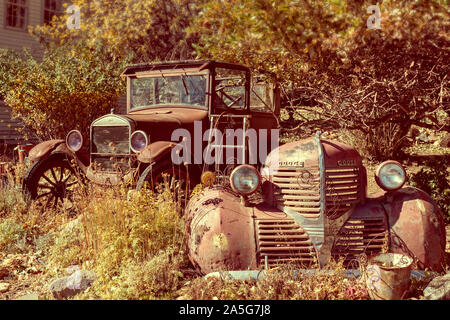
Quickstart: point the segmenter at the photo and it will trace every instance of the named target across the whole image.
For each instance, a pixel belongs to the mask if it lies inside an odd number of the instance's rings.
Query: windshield
[[[171,105],[183,105],[206,106],[206,75],[188,75],[166,76],[146,78],[133,78],[131,81],[131,109],[135,108],[152,106]]]

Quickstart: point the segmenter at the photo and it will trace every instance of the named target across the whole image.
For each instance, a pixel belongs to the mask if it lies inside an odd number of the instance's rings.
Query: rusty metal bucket
[[[372,300],[399,300],[403,299],[410,285],[411,267],[413,260],[411,257],[405,255],[394,253],[384,253],[371,258],[364,274],[365,280],[369,295]]]

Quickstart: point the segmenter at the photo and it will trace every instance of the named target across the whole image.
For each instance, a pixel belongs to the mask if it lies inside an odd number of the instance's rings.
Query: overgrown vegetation
[[[283,107],[291,117],[280,124],[298,134],[309,134],[319,128],[323,130],[347,129],[358,139],[362,136],[372,157],[380,161],[400,152],[404,146],[402,142],[412,125],[449,132],[449,64],[450,40],[448,36],[450,16],[447,1],[438,0],[392,1],[376,1],[380,12],[381,28],[368,28],[368,21],[375,17],[366,11],[373,1],[343,0],[339,1],[245,0],[221,1],[215,0],[175,1],[133,0],[111,1],[94,1],[78,0],[73,3],[81,8],[81,29],[67,29],[67,15],[54,17],[53,24],[35,27],[32,32],[47,48],[46,57],[41,65],[29,56],[23,61],[11,53],[0,55],[0,91],[17,116],[23,119],[29,128],[43,138],[47,136],[62,137],[71,129],[85,129],[94,118],[110,110],[123,88],[119,75],[124,63],[196,58],[210,58],[246,64],[256,72],[265,74],[282,87]],[[54,130],[48,134],[44,125],[51,126]]]
[[[450,186],[448,169],[450,166],[450,158],[445,157],[440,159],[436,158],[426,161],[418,172],[410,175],[409,180],[411,185],[423,190],[431,196],[439,207],[444,216],[446,223],[450,225]]]
[[[349,279],[343,276],[343,263],[333,263],[319,273],[307,276],[294,273],[295,266],[287,265],[269,272],[262,281],[240,281],[201,277],[189,262],[185,243],[184,222],[168,189],[163,189],[157,193],[147,190],[127,196],[127,189],[122,187],[107,189],[88,185],[88,194],[84,188],[76,191],[85,197],[76,202],[71,213],[61,209],[43,211],[33,204],[26,204],[18,197],[8,198],[8,194],[20,183],[20,179],[12,179],[0,193],[0,207],[4,208],[0,221],[0,266],[10,264],[10,280],[21,283],[30,281],[32,289],[39,293],[41,298],[52,299],[48,286],[52,279],[66,275],[67,266],[79,265],[82,269],[95,271],[98,278],[88,290],[73,299],[292,299],[316,299],[345,300],[370,299],[362,278]],[[408,293],[407,298],[420,298],[429,279],[415,280]]]
[[[0,95],[29,129],[41,139],[63,138],[69,130],[78,129],[86,135],[93,119],[110,111],[125,88],[119,74],[127,62],[142,62],[203,57],[245,64],[280,84],[283,92],[283,129],[289,129],[290,140],[317,130],[346,132],[345,142],[354,145],[366,158],[377,160],[399,157],[411,125],[442,131],[449,131],[449,14],[447,1],[378,1],[382,16],[381,29],[369,30],[366,24],[369,15],[366,10],[373,1],[247,0],[176,0],[164,1],[142,0],[77,0],[73,2],[82,8],[81,30],[66,29],[66,16],[56,18],[50,26],[38,27],[32,31],[46,47],[43,61],[39,62],[29,54],[0,50]],[[89,186],[88,190],[79,190],[79,199],[71,210],[59,209],[42,211],[38,206],[24,201],[19,190],[25,167],[19,165],[9,171],[7,184],[0,190],[0,261],[12,261],[11,277],[19,282],[36,276],[41,281],[35,288],[46,298],[51,298],[45,286],[51,278],[65,275],[65,269],[73,264],[95,271],[100,277],[89,290],[75,298],[82,299],[368,299],[362,282],[344,279],[341,275],[321,274],[294,280],[287,272],[273,272],[264,280],[256,282],[226,281],[214,278],[206,279],[197,276],[188,260],[185,244],[183,220],[169,192],[142,191],[139,196],[127,199],[126,188],[106,189]],[[431,194],[450,223],[450,195],[447,160],[431,162],[409,177],[411,184]],[[410,296],[419,297],[424,283],[416,283]],[[332,267],[338,272],[342,267],[338,264]]]
[[[30,53],[25,51],[23,57],[12,51],[0,49],[0,95],[4,96],[4,100],[12,109],[13,116],[21,119],[27,130],[21,133],[26,135],[31,133],[44,140],[63,137],[72,129],[77,129],[86,134],[93,119],[109,112],[111,108],[115,107],[117,98],[124,92],[124,84],[119,76],[126,61],[119,61],[110,55],[107,50],[100,46],[92,49],[81,43],[56,47],[52,45],[46,50],[42,61],[37,61]]]

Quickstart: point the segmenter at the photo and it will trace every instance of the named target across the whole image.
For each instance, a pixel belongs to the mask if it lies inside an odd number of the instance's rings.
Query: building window
[[[45,0],[44,3],[44,15],[43,20],[44,24],[49,24],[52,20],[53,16],[58,15],[61,13],[61,1],[59,0]]]
[[[21,29],[25,29],[27,25],[27,0],[6,0],[6,27]]]

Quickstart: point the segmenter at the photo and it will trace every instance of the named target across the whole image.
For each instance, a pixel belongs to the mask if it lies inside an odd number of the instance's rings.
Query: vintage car
[[[259,78],[252,78],[249,68],[241,65],[205,60],[137,64],[127,67],[121,75],[127,80],[127,114],[115,114],[114,110],[92,122],[89,133],[82,133],[76,130],[69,131],[65,140],[59,139],[42,142],[30,150],[28,158],[33,162],[24,179],[23,186],[24,193],[33,200],[38,200],[45,206],[57,206],[71,198],[75,184],[79,181],[77,173],[100,185],[116,185],[125,181],[131,181],[133,186],[139,189],[147,182],[154,186],[168,176],[171,188],[181,193],[198,182],[202,171],[210,165],[203,163],[203,149],[215,135],[204,136],[209,129],[239,128],[244,131],[250,128],[257,130],[265,130],[277,127],[277,116],[279,112],[279,98],[278,89]],[[174,137],[175,132],[193,135],[195,144],[195,150],[185,150],[181,163],[174,161],[174,148],[188,137],[181,135]],[[223,164],[214,169],[224,170],[227,165]]]
[[[343,143],[322,139],[319,131],[314,137],[285,144],[273,150],[260,170],[253,166],[244,164],[236,167],[231,173],[227,184],[223,179],[214,183],[214,172],[205,172],[202,177],[205,187],[203,191],[191,199],[186,208],[185,216],[190,260],[203,273],[238,270],[261,270],[287,264],[300,268],[322,265],[342,259],[347,269],[359,268],[360,263],[382,252],[400,253],[414,258],[416,269],[441,271],[445,251],[446,235],[442,214],[431,197],[422,190],[404,185],[406,180],[405,170],[400,163],[391,160],[381,163],[375,173],[375,179],[382,191],[374,195],[366,195],[367,175],[360,156],[355,149]]]

